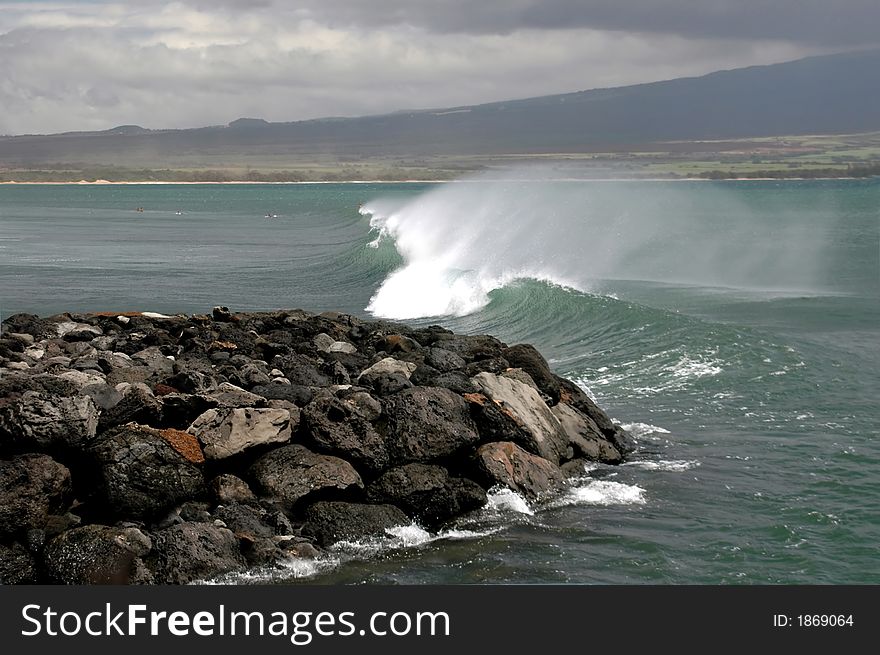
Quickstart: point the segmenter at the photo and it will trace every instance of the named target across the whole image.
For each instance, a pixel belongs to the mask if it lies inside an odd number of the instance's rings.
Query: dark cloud
[[[668,33],[686,36],[749,39],[779,39],[808,43],[845,47],[879,42],[880,4],[877,0],[697,0],[473,0],[383,0],[379,3],[360,0],[300,0],[296,5],[329,24],[359,25],[369,27],[398,24],[407,24],[438,32],[503,33],[523,29],[566,29],[577,28]],[[231,0],[226,0],[225,4],[239,4]]]
[[[12,3],[0,0],[0,132],[48,132],[81,129],[102,129],[135,122],[150,127],[181,127],[225,123],[240,116],[258,116],[273,120],[293,120],[332,115],[359,115],[407,109],[452,106],[697,75],[721,69],[777,62],[857,46],[873,35],[878,3],[847,0],[825,5],[811,0],[778,0],[772,3],[671,0],[646,0],[640,3],[606,0],[376,0],[299,0],[295,3],[278,0],[143,0],[139,2],[59,0]]]

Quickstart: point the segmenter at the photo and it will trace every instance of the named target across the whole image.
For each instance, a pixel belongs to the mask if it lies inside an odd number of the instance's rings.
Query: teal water
[[[0,186],[0,313],[25,311],[45,315],[65,311],[134,310],[205,312],[218,303],[240,311],[300,307],[442,324],[459,331],[493,333],[509,343],[527,341],[539,347],[557,371],[578,381],[639,438],[640,450],[629,465],[590,470],[565,496],[548,505],[529,508],[515,498],[496,496],[492,507],[437,538],[412,528],[384,545],[355,545],[322,562],[261,578],[337,582],[811,583],[880,583],[877,549],[880,538],[880,388],[880,180],[764,182],[471,182],[441,185],[420,184],[133,186]]]

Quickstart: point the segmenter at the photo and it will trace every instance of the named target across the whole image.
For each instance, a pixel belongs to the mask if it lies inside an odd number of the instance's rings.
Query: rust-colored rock
[[[172,448],[189,461],[196,464],[201,464],[205,462],[205,457],[197,438],[193,435],[183,431],[171,428],[159,430],[159,433],[169,444]]]

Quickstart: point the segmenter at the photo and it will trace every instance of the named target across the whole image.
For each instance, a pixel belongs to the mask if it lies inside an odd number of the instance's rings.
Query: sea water
[[[239,311],[302,307],[395,319],[536,344],[557,372],[574,379],[637,438],[640,450],[624,466],[588,466],[559,497],[533,505],[509,491],[493,490],[488,507],[434,535],[413,524],[368,543],[341,544],[317,561],[252,572],[236,581],[451,583],[879,583],[876,547],[880,540],[880,383],[880,181],[604,182],[474,180],[443,184],[0,186],[0,312],[47,315],[67,311],[207,312],[218,303]]]

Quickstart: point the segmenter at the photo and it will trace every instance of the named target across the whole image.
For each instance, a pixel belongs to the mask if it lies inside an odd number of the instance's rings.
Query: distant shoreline
[[[872,179],[872,177],[835,176],[831,177],[739,177],[717,178],[694,177],[686,178],[518,178],[454,179],[416,179],[394,180],[324,180],[302,181],[159,181],[106,181],[108,180],[67,182],[43,181],[1,181],[0,186],[120,186],[127,185],[142,186],[179,185],[187,186],[202,185],[251,185],[255,186],[280,185],[320,185],[343,184],[430,184],[480,182],[490,181],[497,182],[582,182],[586,183],[605,182],[718,182],[741,181],[804,181],[859,180]]]

